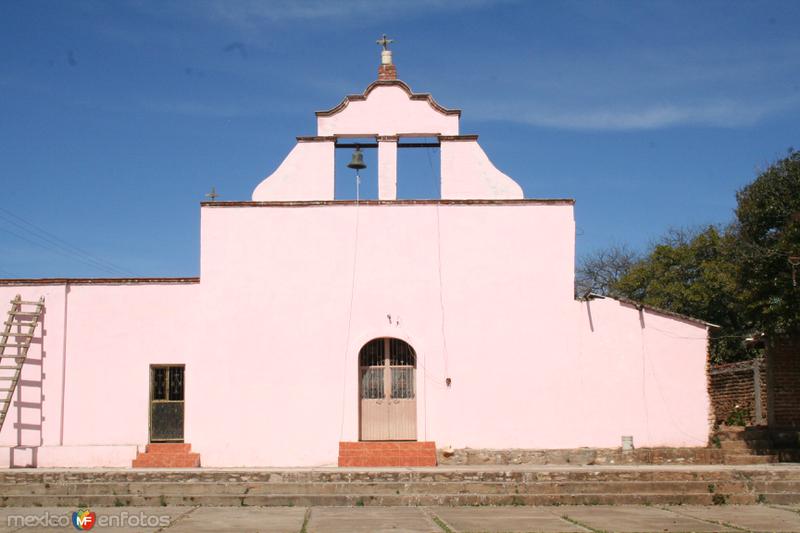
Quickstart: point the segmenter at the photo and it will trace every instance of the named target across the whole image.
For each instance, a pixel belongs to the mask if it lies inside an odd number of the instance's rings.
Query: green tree
[[[771,165],[753,182],[737,193],[738,206],[736,210],[738,241],[737,251],[739,267],[738,276],[738,285],[745,303],[743,310],[744,319],[755,329],[761,330],[769,334],[794,335],[800,334],[800,288],[794,285],[790,258],[800,257],[800,151],[790,150],[789,156]],[[800,284],[800,265],[795,273],[796,282]]]
[[[748,326],[742,319],[742,301],[737,287],[738,269],[736,262],[736,233],[711,226],[698,230],[673,230],[652,247],[649,253],[614,284],[611,292],[656,307],[705,320],[720,326],[711,330],[711,358],[716,362],[741,360],[752,357],[753,353],[744,347],[743,342]]]
[[[667,310],[703,319],[722,327],[711,331],[711,359],[716,362],[733,361],[752,357],[759,352],[742,345],[746,335],[761,331],[769,335],[800,335],[800,264],[793,268],[792,263],[800,263],[800,152],[790,149],[788,156],[771,165],[752,182],[737,193],[736,221],[724,230],[713,226],[694,231],[673,230],[652,247],[645,256],[637,260],[631,255],[623,257],[634,262],[617,261],[609,262],[608,258],[618,259],[621,254],[613,249],[590,258],[579,265],[578,278],[588,286],[600,284],[606,294],[625,297]]]

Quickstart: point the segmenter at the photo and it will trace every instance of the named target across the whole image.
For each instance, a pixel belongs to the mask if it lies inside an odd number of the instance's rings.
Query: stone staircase
[[[800,434],[797,430],[785,429],[769,429],[765,427],[723,427],[715,432],[714,438],[723,454],[723,461],[729,465],[760,464],[786,462],[800,462]]]
[[[800,504],[800,465],[705,466],[618,466],[504,467],[347,469],[335,468],[274,470],[224,470],[202,469],[170,470],[128,469],[124,470],[18,469],[0,471],[0,507],[65,506],[69,507],[182,505],[187,506],[343,506],[479,505],[644,504]]]
[[[135,468],[191,468],[200,466],[200,454],[191,452],[191,445],[184,443],[153,443],[147,444],[145,453],[139,452],[131,464]]]

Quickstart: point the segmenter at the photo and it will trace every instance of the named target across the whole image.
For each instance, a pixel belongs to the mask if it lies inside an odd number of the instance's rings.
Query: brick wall
[[[720,424],[725,422],[735,410],[737,405],[749,413],[749,425],[766,424],[767,416],[767,374],[766,365],[761,358],[749,361],[714,365],[709,366],[709,375],[710,393],[715,424]],[[758,408],[756,400],[756,389],[760,389],[760,395],[761,421],[756,419]],[[759,383],[756,383],[754,368],[757,367]]]
[[[770,424],[779,427],[800,427],[800,335],[791,338],[777,338],[770,341],[767,346],[767,357],[770,388]]]
[[[378,71],[378,80],[382,81],[397,80],[397,70],[395,65],[391,64],[392,65],[380,65]]]

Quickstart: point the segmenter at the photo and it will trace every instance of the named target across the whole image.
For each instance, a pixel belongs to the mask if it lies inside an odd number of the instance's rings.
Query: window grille
[[[150,427],[150,442],[162,442],[166,441],[179,442],[183,441],[184,425],[184,366],[173,366],[153,365],[150,372],[151,376]]]
[[[410,399],[414,398],[414,367],[408,367],[406,368],[391,368],[391,398],[398,399]]]
[[[153,374],[152,380],[153,392],[152,400],[166,400],[166,377],[167,367],[155,367],[151,369]]]
[[[183,382],[184,372],[184,367],[169,367],[169,400],[176,401],[182,401],[184,398]]]
[[[368,342],[361,350],[359,356],[361,371],[361,399],[386,399],[386,387],[390,388],[388,398],[399,399],[413,399],[415,395],[415,382],[414,375],[416,359],[413,348],[401,339],[381,338]]]
[[[384,371],[382,367],[375,368],[367,368],[362,372],[361,397],[363,399],[382,399],[385,397],[384,390]]]
[[[413,350],[410,345],[403,341],[398,339],[390,339],[390,362],[391,366],[415,366],[415,358]]]
[[[368,343],[361,349],[360,356],[360,366],[364,367],[377,366],[384,366],[384,339],[374,339]]]

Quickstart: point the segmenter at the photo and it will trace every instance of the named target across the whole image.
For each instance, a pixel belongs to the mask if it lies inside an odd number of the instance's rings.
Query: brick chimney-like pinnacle
[[[380,45],[381,45],[383,49],[381,53],[381,64],[378,70],[378,81],[388,81],[397,79],[397,71],[395,66],[392,61],[392,53],[388,48],[389,44],[393,42],[393,39],[388,39],[384,33],[383,38],[375,42]]]
[[[378,70],[378,80],[380,81],[397,80],[397,71],[396,66],[392,64],[387,65],[381,64]]]

